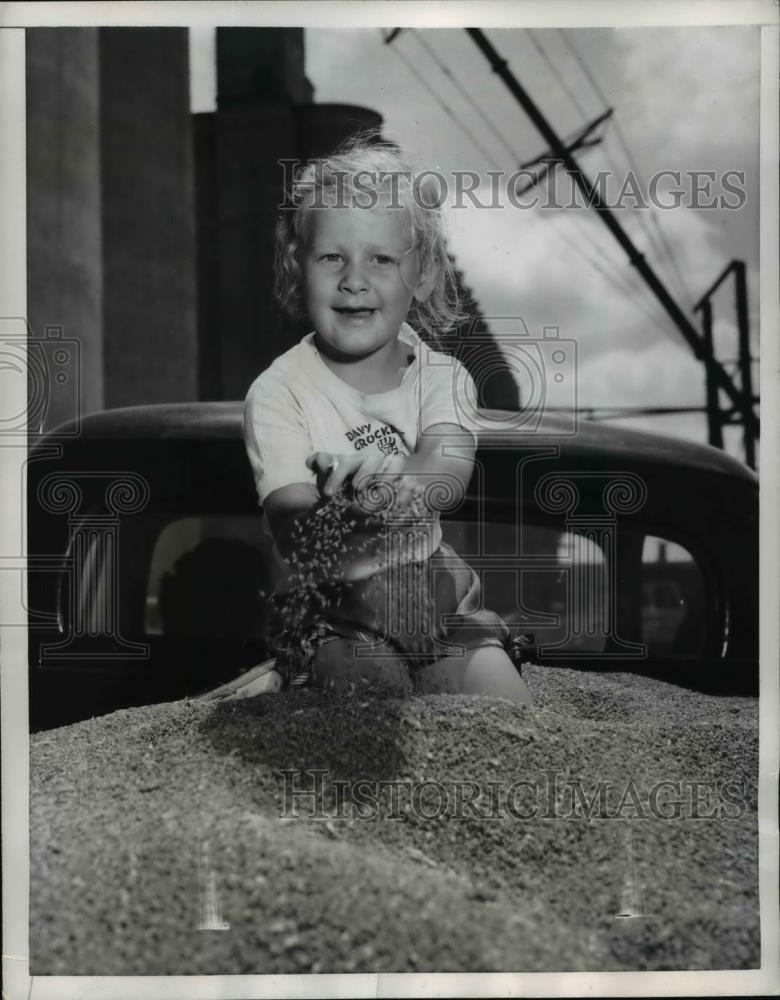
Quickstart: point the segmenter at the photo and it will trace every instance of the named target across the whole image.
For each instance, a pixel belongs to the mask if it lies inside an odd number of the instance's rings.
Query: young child
[[[475,438],[463,424],[454,393],[476,393],[467,372],[455,359],[431,348],[406,321],[408,316],[430,340],[462,318],[436,197],[439,189],[429,176],[416,174],[394,147],[355,139],[330,158],[308,164],[295,180],[289,208],[277,228],[277,294],[286,309],[304,309],[313,331],[278,359],[251,384],[244,410],[245,441],[260,500],[277,551],[287,562],[272,601],[279,612],[269,637],[285,682],[344,692],[357,691],[485,693],[528,703],[529,691],[511,657],[510,631],[498,616],[481,608],[478,576],[442,541],[439,508],[462,501],[473,469]],[[341,521],[336,560],[326,541]]]

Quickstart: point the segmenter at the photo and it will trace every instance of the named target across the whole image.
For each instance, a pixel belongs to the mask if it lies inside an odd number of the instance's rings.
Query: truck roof
[[[481,409],[479,413],[486,423],[486,429],[479,431],[479,446],[485,448],[551,443],[559,447],[562,453],[586,463],[589,459],[627,461],[692,468],[758,482],[757,476],[746,465],[719,449],[674,437],[581,419],[576,421],[576,432],[572,433],[573,416],[559,413],[545,414],[537,426],[512,428],[512,411]],[[105,410],[83,416],[79,425],[72,421],[48,432],[44,439],[56,438],[94,442],[105,440],[241,440],[243,403],[239,401],[148,404]]]

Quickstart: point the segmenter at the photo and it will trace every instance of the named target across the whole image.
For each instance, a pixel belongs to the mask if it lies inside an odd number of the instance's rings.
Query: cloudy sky
[[[739,210],[693,207],[689,188],[680,208],[636,210],[630,197],[616,215],[690,318],[692,305],[733,257],[748,264],[751,320],[758,350],[758,155],[759,35],[757,27],[699,27],[691,28],[488,30],[490,39],[560,135],[567,136],[610,106],[616,111],[600,145],[577,155],[587,174],[610,170],[609,194],[616,199],[629,169],[635,169],[644,189],[657,171],[716,171],[713,195],[726,194],[720,180],[726,171],[744,171],[747,200]],[[486,317],[522,316],[533,334],[552,324],[578,343],[578,398],[583,405],[702,405],[703,369],[596,214],[586,209],[514,208],[504,199],[502,209],[447,208],[453,251]],[[420,165],[443,171],[470,170],[485,176],[488,170],[511,170],[545,151],[544,141],[463,30],[405,31],[387,46],[378,29],[317,29],[306,30],[306,69],[318,102],[357,103],[383,115],[386,134],[400,142]],[[208,37],[193,38],[194,104],[198,110],[212,106],[213,90]],[[630,424],[706,441],[706,423],[700,414],[630,420]],[[727,361],[737,357],[731,285],[716,300],[718,356]],[[562,173],[557,186],[565,204],[570,199],[570,185]],[[548,188],[537,190],[543,206]]]

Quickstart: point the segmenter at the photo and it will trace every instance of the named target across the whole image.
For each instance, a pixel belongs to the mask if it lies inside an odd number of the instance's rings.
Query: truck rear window
[[[608,647],[615,594],[611,592],[607,554],[592,537],[543,525],[526,524],[519,534],[514,524],[443,520],[443,537],[476,569],[482,581],[483,605],[533,635],[536,645],[577,653],[598,653]],[[262,634],[263,594],[269,591],[273,577],[271,547],[260,517],[256,515],[192,516],[171,521],[160,530],[153,545],[146,588],[143,631],[148,635],[259,638]],[[636,567],[639,579],[633,582],[638,601],[636,635],[629,637],[646,645],[649,657],[695,656],[705,645],[706,592],[700,567],[683,545],[656,535],[645,534],[630,543],[641,543],[641,560]]]

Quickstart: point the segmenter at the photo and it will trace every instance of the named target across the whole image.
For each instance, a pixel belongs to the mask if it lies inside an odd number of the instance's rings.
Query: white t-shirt
[[[261,505],[274,490],[295,483],[316,483],[316,474],[304,464],[317,451],[342,454],[370,449],[384,455],[409,455],[416,450],[420,434],[435,424],[448,423],[471,429],[476,405],[476,388],[466,368],[453,357],[434,350],[424,343],[408,324],[404,323],[398,337],[415,357],[404,371],[399,387],[383,393],[365,394],[347,384],[325,364],[314,343],[314,333],[307,334],[299,343],[276,359],[251,385],[244,405],[244,438]],[[436,513],[430,538],[432,552],[441,542],[441,530]]]

